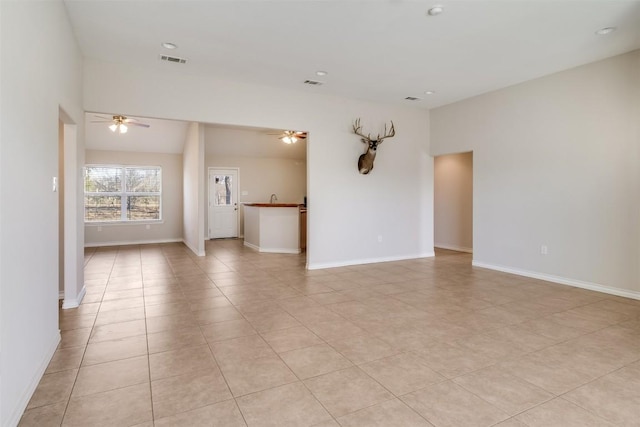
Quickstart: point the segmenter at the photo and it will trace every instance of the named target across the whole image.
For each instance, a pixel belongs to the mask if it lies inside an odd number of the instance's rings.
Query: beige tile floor
[[[443,251],[435,258],[312,271],[304,271],[305,256],[262,254],[244,248],[239,240],[207,242],[207,257],[196,258],[181,243],[87,250],[85,273],[87,294],[80,308],[60,311],[61,343],[22,418],[21,426],[385,426],[640,426],[640,301],[633,300],[471,267],[469,255]]]

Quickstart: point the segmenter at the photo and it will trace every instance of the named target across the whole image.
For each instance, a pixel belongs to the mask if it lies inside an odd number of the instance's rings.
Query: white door
[[[238,169],[225,169],[209,168],[209,211],[208,218],[209,238],[227,238],[238,237]]]

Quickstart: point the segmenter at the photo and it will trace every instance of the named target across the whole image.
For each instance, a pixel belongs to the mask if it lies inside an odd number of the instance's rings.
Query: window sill
[[[94,222],[85,222],[84,225],[89,227],[94,226],[104,227],[105,226],[124,226],[149,225],[153,225],[164,224],[164,220],[146,220],[142,221],[116,221]]]

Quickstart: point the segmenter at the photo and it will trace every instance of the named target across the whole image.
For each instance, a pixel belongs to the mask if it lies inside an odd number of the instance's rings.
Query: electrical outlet
[[[382,243],[383,242],[383,238],[382,235],[378,235],[377,239],[379,243]]]
[[[146,227],[147,230],[151,229],[150,228],[150,224],[147,224]]]
[[[98,232],[101,232],[102,230],[102,226],[98,226],[97,229]]]
[[[241,193],[242,196],[246,196],[249,195],[249,192],[245,190],[244,189]]]
[[[545,245],[541,245],[540,250],[541,255],[547,255],[548,253],[548,247]]]

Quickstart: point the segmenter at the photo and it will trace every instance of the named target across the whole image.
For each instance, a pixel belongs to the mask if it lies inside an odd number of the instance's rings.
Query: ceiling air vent
[[[175,63],[184,64],[188,61],[187,60],[183,58],[165,55],[160,55],[160,60],[163,61]]]
[[[405,100],[414,101],[419,101],[420,99],[420,98],[408,96],[408,97],[405,98]]]
[[[305,79],[304,84],[313,85],[322,85],[323,83],[319,81],[310,80],[306,80]]]

